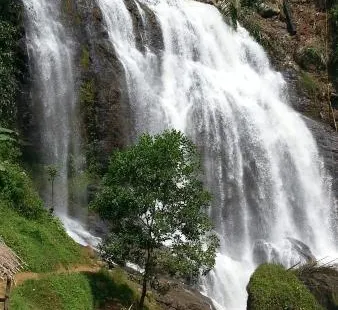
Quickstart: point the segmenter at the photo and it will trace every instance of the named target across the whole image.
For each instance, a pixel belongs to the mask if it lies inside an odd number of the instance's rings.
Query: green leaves
[[[17,42],[20,36],[19,25],[21,6],[20,1],[6,0],[1,0],[0,3],[0,90],[1,88],[0,97],[0,125],[7,126],[13,125],[15,123],[16,113],[16,98],[18,87],[17,77],[19,73],[20,61],[18,55],[18,49]]]
[[[197,151],[193,143],[179,131],[171,130],[155,136],[145,134],[140,137],[138,144],[121,151],[117,151],[112,155],[109,168],[102,185],[101,190],[92,205],[102,218],[111,222],[111,234],[106,240],[101,248],[103,255],[116,262],[122,263],[127,259],[138,264],[143,267],[147,265],[146,255],[150,254],[150,260],[146,269],[150,273],[154,272],[158,264],[162,263],[170,269],[171,274],[174,267],[176,274],[198,274],[202,271],[210,270],[214,264],[215,253],[218,246],[218,238],[211,232],[212,226],[207,213],[211,198],[210,194],[205,190],[200,180],[201,170]]]
[[[0,127],[0,143],[3,142],[15,142],[17,141],[16,137],[19,135],[16,132],[6,128]]]

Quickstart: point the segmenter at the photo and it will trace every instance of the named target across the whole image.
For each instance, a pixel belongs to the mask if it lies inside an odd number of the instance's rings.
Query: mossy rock
[[[317,264],[313,263],[301,267],[295,271],[298,278],[302,281],[315,297],[320,304],[326,309],[331,310],[338,310],[338,268],[327,266],[318,266]]]
[[[286,270],[281,265],[269,264],[260,265],[253,274],[247,287],[248,295],[247,309],[250,310],[313,310],[324,310],[318,303],[315,298],[305,286],[292,271]]]

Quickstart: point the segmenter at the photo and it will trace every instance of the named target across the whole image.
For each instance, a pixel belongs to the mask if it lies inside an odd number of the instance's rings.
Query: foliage
[[[54,181],[58,174],[58,168],[54,165],[50,165],[46,167],[46,170],[48,175],[48,179],[50,182],[54,182]]]
[[[206,213],[210,200],[210,194],[204,190],[200,179],[200,169],[199,160],[195,146],[179,131],[166,131],[161,135],[151,136],[147,134],[141,136],[137,145],[130,147],[123,151],[118,151],[113,154],[109,168],[103,182],[103,186],[93,204],[94,209],[99,213],[102,218],[110,221],[112,226],[112,232],[102,247],[103,253],[111,257],[115,262],[122,263],[129,260],[145,268],[143,280],[143,292],[140,303],[142,307],[142,298],[145,293],[148,282],[156,273],[156,264],[160,262],[158,253],[163,249],[178,261],[186,261],[183,271],[195,276],[199,274],[200,269],[206,271],[211,269],[215,262],[215,252],[218,245],[218,238],[211,232],[212,226]],[[178,264],[175,269],[180,269],[182,265]]]
[[[334,81],[338,82],[338,3],[333,6],[333,7],[330,12],[331,12],[331,20],[332,38],[333,36],[332,44],[333,54],[331,58],[330,70],[333,77]]]
[[[12,206],[12,208],[27,218],[39,218],[44,211],[42,205],[42,203],[37,194],[33,189],[32,183],[29,177],[26,173],[17,163],[20,153],[16,141],[17,134],[15,132],[5,128],[0,127],[0,199],[7,202],[7,204]]]
[[[296,276],[292,271],[285,270],[283,266],[271,264],[263,264],[257,268],[251,277],[247,289],[249,295],[248,300],[248,310],[269,310],[273,309],[280,310],[290,309],[295,310],[322,310],[323,308],[319,305],[314,297],[304,285]]]
[[[10,163],[9,161],[5,161],[1,163],[0,180],[0,199],[7,202],[8,205],[12,206],[13,209],[18,212],[22,215],[28,218],[34,219],[38,219],[44,212],[43,206],[38,194],[34,191],[33,186],[31,180],[25,171],[18,165],[14,163]]]
[[[89,173],[96,175],[102,175],[103,168],[98,159],[100,150],[99,145],[99,140],[97,135],[98,121],[95,103],[96,95],[95,83],[94,79],[90,79],[82,82],[80,90],[80,97],[81,111],[83,115],[84,119],[84,124],[86,124],[86,143],[87,147],[86,154],[86,160],[88,168]]]
[[[59,220],[49,215],[47,211],[42,212],[39,219],[28,219],[15,211],[9,203],[0,200],[0,235],[4,240],[8,246],[12,248],[23,260],[27,265],[27,270],[38,272],[42,272],[54,270],[62,266],[67,266],[73,263],[86,262],[81,249],[66,233]]]
[[[19,61],[17,53],[17,42],[20,36],[19,29],[19,22],[21,9],[18,1],[8,0],[2,0],[0,4],[0,90],[1,88],[0,96],[0,126],[11,126],[14,124],[16,116],[16,106],[15,101],[18,88],[17,77],[19,73]]]
[[[50,182],[51,186],[51,196],[52,200],[51,204],[52,212],[54,209],[54,183],[55,179],[58,175],[58,170],[57,166],[53,165],[50,165],[46,167],[46,169],[48,176],[48,181]]]
[[[97,273],[63,274],[53,274],[38,280],[30,280],[15,288],[10,299],[10,305],[12,310],[47,310],[51,309],[66,310],[82,310],[103,309],[105,305],[114,305],[117,309],[122,308],[128,309],[130,305],[136,302],[138,294],[135,284],[128,280],[122,270],[117,269],[109,273],[103,270]],[[146,303],[148,309],[156,309],[156,304]]]
[[[18,143],[17,139],[18,135],[17,133],[13,131],[6,128],[0,127],[0,163],[5,160],[9,161],[14,162],[18,159],[21,154],[17,145]]]

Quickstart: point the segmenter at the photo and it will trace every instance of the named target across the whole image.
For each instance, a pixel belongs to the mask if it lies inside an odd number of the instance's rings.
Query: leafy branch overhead
[[[121,151],[115,152],[112,156],[108,172],[104,179],[102,188],[93,204],[94,209],[105,219],[111,221],[111,234],[102,246],[102,251],[105,258],[122,264],[129,260],[145,268],[144,277],[144,289],[151,278],[164,267],[173,275],[196,277],[202,272],[207,272],[215,265],[215,253],[218,246],[218,239],[212,232],[212,226],[207,213],[211,198],[210,194],[204,189],[200,177],[200,167],[199,156],[193,143],[180,132],[173,130],[154,136],[147,134],[140,137],[138,144]]]

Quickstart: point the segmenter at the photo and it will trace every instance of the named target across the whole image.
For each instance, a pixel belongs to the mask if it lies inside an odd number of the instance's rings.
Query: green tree
[[[46,170],[48,175],[48,180],[51,184],[51,210],[53,213],[54,209],[54,183],[55,179],[58,175],[58,168],[54,165],[48,165],[50,166],[46,166]]]
[[[142,309],[149,283],[159,271],[159,264],[164,264],[179,275],[188,274],[196,276],[203,272],[209,271],[215,265],[215,255],[219,240],[212,231],[212,226],[206,212],[210,204],[210,195],[203,187],[200,177],[200,164],[198,155],[195,147],[191,141],[178,131],[172,130],[156,136],[145,134],[140,137],[138,144],[121,151],[113,153],[108,171],[103,181],[102,187],[92,205],[102,218],[108,220],[111,224],[111,233],[100,248],[105,259],[121,264],[129,261],[137,264],[143,268],[142,292],[138,307]]]

